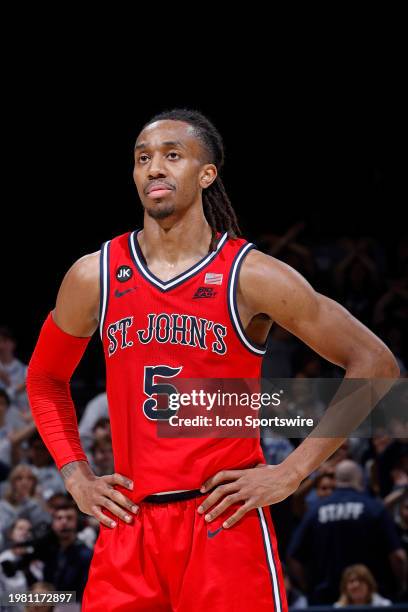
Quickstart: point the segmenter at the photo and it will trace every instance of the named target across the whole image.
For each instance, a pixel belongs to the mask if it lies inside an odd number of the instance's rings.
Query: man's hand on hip
[[[274,466],[261,464],[254,468],[241,470],[224,470],[207,480],[202,487],[201,492],[210,490],[215,487],[215,489],[198,508],[198,513],[203,514],[210,510],[205,516],[205,520],[209,523],[221,514],[230,506],[238,502],[242,503],[241,507],[222,524],[224,528],[230,527],[238,521],[250,510],[280,502],[289,496],[298,488],[300,481],[298,476],[290,472],[284,464]]]
[[[67,490],[72,496],[81,511],[96,518],[99,522],[108,527],[113,528],[117,523],[103,513],[101,508],[106,508],[114,515],[120,518],[126,523],[130,523],[132,519],[130,512],[137,514],[138,506],[130,499],[114,488],[115,484],[133,490],[133,483],[126,477],[116,473],[99,477],[94,474],[87,463],[82,461],[68,464],[61,469],[61,473],[64,479]]]

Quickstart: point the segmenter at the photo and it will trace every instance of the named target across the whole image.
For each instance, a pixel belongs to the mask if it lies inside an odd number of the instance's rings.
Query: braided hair
[[[202,200],[205,216],[212,230],[212,236],[209,250],[215,250],[217,242],[217,232],[223,233],[227,232],[229,237],[235,238],[241,234],[236,215],[219,175],[218,173],[214,182],[207,188],[203,190]],[[162,112],[156,115],[144,125],[143,129],[155,121],[168,120],[181,121],[187,123],[193,127],[196,138],[201,142],[207,155],[207,163],[214,164],[219,172],[224,164],[224,148],[221,136],[211,121],[198,111],[186,109],[175,109]]]

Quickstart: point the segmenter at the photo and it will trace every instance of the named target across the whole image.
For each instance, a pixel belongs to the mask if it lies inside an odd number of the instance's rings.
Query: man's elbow
[[[396,359],[392,352],[385,346],[377,355],[375,358],[375,372],[374,377],[378,378],[391,379],[398,379],[400,376],[400,368]]]
[[[380,341],[376,345],[368,347],[361,345],[353,349],[344,364],[345,369],[349,372],[351,377],[358,378],[375,379],[388,379],[392,380],[400,378],[400,369],[397,360],[391,351]]]

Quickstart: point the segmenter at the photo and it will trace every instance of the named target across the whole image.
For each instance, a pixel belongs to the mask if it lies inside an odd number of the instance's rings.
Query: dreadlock
[[[223,233],[227,232],[229,237],[235,238],[241,234],[236,215],[219,174],[218,175],[210,186],[203,191],[203,204],[205,216],[212,230],[212,236],[209,250],[215,250],[217,242],[217,232]],[[224,163],[224,148],[221,136],[213,124],[200,112],[187,109],[174,109],[159,113],[144,125],[143,129],[152,123],[161,120],[167,120],[182,121],[189,124],[194,128],[195,136],[202,144],[207,154],[207,162],[215,165],[219,173]]]

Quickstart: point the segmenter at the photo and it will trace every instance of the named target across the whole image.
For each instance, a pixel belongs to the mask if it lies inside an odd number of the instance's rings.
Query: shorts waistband
[[[199,489],[190,490],[179,492],[172,492],[160,494],[151,495],[147,496],[141,500],[143,502],[157,504],[174,502],[179,501],[183,501],[195,498],[204,495]]]

